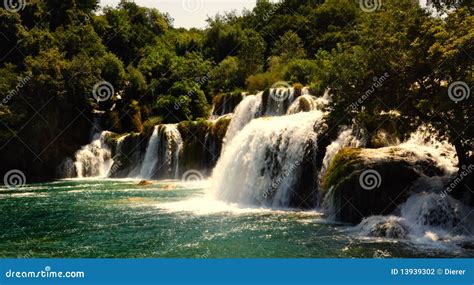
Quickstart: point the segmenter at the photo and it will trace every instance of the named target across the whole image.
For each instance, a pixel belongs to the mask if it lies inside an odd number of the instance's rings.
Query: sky
[[[137,5],[145,7],[156,8],[163,12],[168,12],[174,20],[174,27],[178,27],[191,28],[191,27],[202,28],[206,28],[206,20],[208,16],[213,16],[220,12],[236,10],[240,13],[244,8],[251,9],[255,6],[256,0],[136,0],[134,1]],[[111,6],[115,7],[121,0],[100,0],[100,6]]]

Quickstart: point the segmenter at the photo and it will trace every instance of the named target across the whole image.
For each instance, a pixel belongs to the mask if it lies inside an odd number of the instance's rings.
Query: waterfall
[[[293,115],[281,117],[260,118],[252,121],[230,141],[218,162],[213,173],[213,181],[212,192],[220,199],[230,202],[248,205],[267,206],[278,208],[289,206],[292,198],[298,191],[305,190],[303,186],[298,184],[300,175],[305,171],[303,165],[308,157],[308,153],[316,148],[317,136],[324,123],[324,113],[319,110],[306,113],[300,113]]]
[[[58,177],[63,178],[72,178],[76,176],[76,172],[73,159],[72,159],[69,157],[68,157],[63,160],[63,162],[58,166],[57,171],[57,173]]]
[[[246,95],[244,98],[236,108],[224,140],[225,144],[229,143],[236,135],[240,131],[251,121],[256,118],[263,116],[282,116],[288,114],[294,114],[299,112],[308,111],[319,110],[326,106],[329,102],[329,96],[327,92],[324,96],[319,98],[309,95],[309,88],[303,88],[302,95],[295,99],[295,88],[272,88],[264,92],[260,92],[255,95]]]
[[[107,137],[111,135],[111,133],[107,131],[103,131],[105,132],[95,134],[91,143],[82,147],[79,151],[76,152],[74,165],[76,170],[77,178],[92,177],[107,177],[108,174],[113,162],[111,155],[111,151],[106,142]]]
[[[418,244],[426,244],[442,246],[454,243],[458,244],[470,239],[474,233],[474,219],[472,210],[467,207],[460,202],[448,196],[444,196],[434,193],[423,192],[412,195],[405,203],[400,206],[400,216],[374,216],[366,218],[357,226],[352,229],[360,235],[378,238],[405,239]]]
[[[338,152],[342,149],[346,147],[352,147],[357,148],[363,146],[364,142],[354,134],[353,128],[347,127],[342,127],[340,132],[338,138],[329,145],[327,146],[325,155],[319,175],[319,181],[322,178],[329,166],[332,160]]]
[[[295,88],[273,88],[269,90],[269,95],[266,100],[263,113],[266,115],[275,116],[280,116],[285,115],[289,106],[294,100],[295,92]]]
[[[143,160],[140,172],[140,178],[146,179],[157,178],[178,178],[179,174],[179,155],[183,146],[183,142],[176,124],[171,125],[160,125],[156,126],[152,135],[149,140],[144,160]]]
[[[149,140],[144,160],[142,164],[141,170],[140,173],[140,177],[146,179],[150,179],[155,171],[156,166],[158,159],[158,149],[160,137],[159,136],[159,126],[155,126],[152,135]]]
[[[423,125],[417,129],[414,133],[412,133],[408,140],[397,146],[398,148],[413,152],[413,157],[429,157],[440,167],[444,170],[446,174],[453,174],[458,170],[457,163],[457,156],[455,148],[446,140],[440,140],[438,135],[431,126]]]
[[[249,95],[245,97],[242,101],[237,107],[224,139],[224,143],[230,142],[239,131],[253,119],[257,117],[257,114],[261,104],[262,100],[262,96],[263,92],[256,95]]]
[[[330,99],[328,93],[327,93],[322,97],[316,97],[308,94],[304,94],[296,98],[289,108],[288,107],[287,115],[289,115],[301,112],[307,112],[315,110],[319,110],[326,106],[327,106],[330,101]]]
[[[168,125],[167,128],[166,156],[165,154],[166,159],[166,163],[167,169],[166,169],[169,173],[173,175],[173,178],[177,179],[179,175],[179,156],[181,151],[183,147],[183,141],[180,133],[178,129],[177,130],[177,125]]]

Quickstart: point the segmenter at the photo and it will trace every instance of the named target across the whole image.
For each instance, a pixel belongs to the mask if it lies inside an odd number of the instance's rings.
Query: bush
[[[297,82],[302,84],[307,85],[313,81],[314,81],[318,71],[318,67],[315,61],[309,60],[293,60],[284,68],[284,72],[283,77],[285,81],[293,82]]]
[[[261,91],[271,87],[271,86],[277,82],[282,80],[282,79],[279,73],[275,72],[265,72],[267,73],[262,73],[254,75],[248,77],[246,81],[247,91],[252,92]]]

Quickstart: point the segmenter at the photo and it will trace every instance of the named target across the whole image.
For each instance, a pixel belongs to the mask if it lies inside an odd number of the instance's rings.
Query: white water
[[[147,179],[151,179],[157,175],[161,177],[172,178],[178,178],[179,172],[179,156],[183,146],[183,142],[176,124],[170,125],[160,125],[156,126],[152,135],[149,140],[145,156],[140,173],[140,178]]]
[[[241,103],[237,106],[232,119],[230,123],[224,139],[224,144],[229,143],[235,136],[239,132],[253,119],[257,116],[258,108],[259,110],[262,100],[262,96],[263,92],[256,95],[249,95],[244,98]]]
[[[110,149],[107,145],[105,141],[107,136],[112,133],[105,131],[101,133],[94,135],[91,143],[82,147],[79,151],[76,152],[74,165],[77,173],[77,178],[92,177],[103,178],[107,177],[108,172],[112,166],[113,162]]]
[[[254,119],[240,132],[234,138],[226,148],[215,168],[212,179],[213,184],[212,191],[217,198],[227,201],[246,205],[269,206],[278,208],[288,206],[292,188],[296,181],[297,174],[301,169],[301,164],[305,156],[305,150],[308,145],[315,147],[318,135],[317,131],[323,122],[324,113],[320,111],[307,112],[289,116]]]
[[[449,142],[438,139],[437,134],[428,128],[423,126],[411,135],[409,139],[399,145],[373,149],[362,149],[362,156],[372,161],[377,160],[386,160],[390,158],[396,160],[402,160],[408,162],[421,172],[424,170],[425,166],[418,164],[421,162],[429,162],[443,171],[444,175],[452,175],[458,170],[457,165],[457,158],[455,148]]]
[[[158,161],[158,148],[160,139],[159,134],[159,126],[155,126],[152,135],[149,140],[147,148],[145,155],[144,161],[143,161],[140,173],[140,177],[144,179],[150,179],[155,171],[156,165]]]
[[[446,140],[442,140],[438,139],[438,136],[432,128],[428,126],[421,126],[417,131],[413,133],[407,141],[397,146],[402,149],[414,152],[414,158],[427,156],[434,160],[436,164],[444,170],[448,174],[454,174],[458,169],[457,164],[458,162],[455,147]]]
[[[395,147],[370,150],[371,158],[385,159],[388,154],[397,156],[403,154],[405,160],[413,163],[425,159],[430,159],[434,164],[444,171],[444,176],[436,176],[432,177],[422,176],[412,184],[409,190],[412,194],[405,203],[401,204],[398,209],[391,216],[375,216],[364,219],[356,228],[359,234],[363,236],[402,239],[407,240],[413,243],[424,246],[448,249],[465,241],[472,241],[474,233],[474,219],[472,210],[459,201],[448,195],[441,194],[450,180],[457,171],[457,162],[455,148],[446,141],[440,140],[432,129],[426,126],[422,126],[410,136],[408,140]],[[409,153],[409,157],[404,156]]]
[[[409,241],[416,244],[432,247],[447,248],[458,245],[466,241],[473,240],[474,228],[474,214],[471,209],[449,196],[444,196],[434,193],[422,192],[413,195],[403,204],[399,208],[399,215],[383,216],[374,216],[364,219],[355,229],[359,235],[378,238],[400,239]]]
[[[337,153],[342,149],[346,147],[350,147],[357,148],[362,146],[366,143],[362,139],[357,137],[354,133],[354,129],[347,127],[343,127],[337,139],[330,144],[326,149],[325,157],[324,157],[321,169],[319,173],[319,179],[321,179],[328,169],[330,164]]]
[[[266,110],[265,115],[276,116],[281,116],[286,114],[288,106],[294,101],[295,89],[293,88],[273,88],[269,90],[270,94],[268,97],[266,104]]]
[[[224,145],[228,144],[236,135],[239,132],[252,120],[262,116],[282,116],[286,114],[288,110],[295,100],[294,96],[295,92],[294,88],[273,88],[268,91],[270,92],[266,102],[263,102],[263,92],[259,92],[258,94],[245,96],[241,103],[236,108],[231,122],[228,128],[224,141]],[[310,100],[313,107],[311,110],[317,110],[328,103],[328,97],[315,98],[314,101],[308,93],[310,91],[306,87],[302,92],[303,101],[305,99]],[[296,113],[296,108],[296,106],[292,108],[295,109],[291,114]],[[265,108],[265,112],[263,112],[263,108]]]
[[[306,112],[316,110],[320,110],[322,109],[330,103],[330,99],[328,93],[327,93],[322,97],[317,97],[307,94],[303,94],[295,99],[294,101],[288,109],[287,113],[285,114],[289,115],[301,112]]]

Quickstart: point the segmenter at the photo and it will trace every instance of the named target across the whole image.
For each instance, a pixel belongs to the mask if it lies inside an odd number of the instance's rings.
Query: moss
[[[420,177],[421,173],[428,175],[436,170],[435,164],[429,159],[422,159],[414,165],[402,155],[391,156],[389,150],[381,160],[379,155],[375,155],[373,150],[346,148],[337,153],[322,180],[323,191],[334,212],[334,218],[339,221],[354,223],[359,223],[363,218],[375,215],[386,215],[392,213],[398,205],[406,201],[410,194],[408,188]],[[370,170],[374,173],[372,181],[377,183],[376,188],[368,189],[360,182],[361,176],[366,170]],[[413,156],[408,153],[407,158]]]
[[[214,110],[213,114],[216,115],[226,115],[224,114],[232,113],[233,111],[242,100],[243,99],[242,92],[241,90],[235,90],[237,91],[226,93],[222,93],[215,96],[214,96],[213,100]]]
[[[338,152],[331,162],[323,178],[322,183],[323,192],[327,191],[330,187],[336,185],[340,179],[355,171],[358,168],[362,161],[361,156],[360,158],[361,149],[349,148],[344,148]]]
[[[222,148],[222,142],[230,122],[230,118],[224,117],[215,122],[204,120],[182,122],[178,124],[178,129],[182,137],[183,143],[183,149],[181,154],[180,165],[180,169],[191,169],[210,170],[214,167]]]
[[[145,152],[149,137],[143,133],[127,133],[129,134],[124,134],[114,137],[115,142],[115,146],[112,151],[114,162],[110,175],[114,178],[123,177],[127,177],[128,173],[138,164],[141,158],[141,154]],[[126,136],[123,140],[121,146],[120,152],[119,153],[116,147],[117,143],[117,139]]]
[[[122,126],[120,118],[120,115],[118,111],[115,110],[113,111],[108,112],[105,118],[104,125],[105,128],[110,130],[111,131],[120,133],[122,130]]]
[[[294,83],[293,86],[294,90],[295,88],[294,95],[295,98],[301,96],[302,94],[303,85],[299,83]]]
[[[158,116],[156,116],[154,117],[148,118],[143,124],[143,132],[146,133],[151,133],[156,125],[158,125],[162,123],[162,117]]]
[[[121,135],[114,133],[110,133],[109,135],[105,137],[105,143],[114,150],[115,150],[117,143],[118,138],[122,137],[121,136]]]
[[[207,133],[212,125],[212,122],[205,120],[198,120],[196,121],[184,121],[179,123],[178,125],[178,129],[181,134],[183,141],[187,141],[188,140],[193,139],[193,137],[201,137],[202,135]]]
[[[222,143],[222,141],[224,138],[231,121],[231,117],[220,118],[217,122],[216,121],[212,127],[212,132]]]

